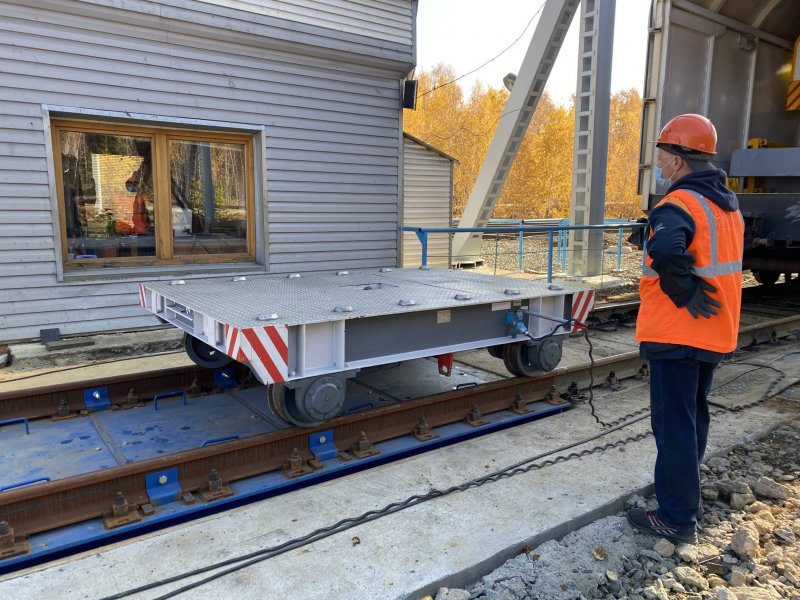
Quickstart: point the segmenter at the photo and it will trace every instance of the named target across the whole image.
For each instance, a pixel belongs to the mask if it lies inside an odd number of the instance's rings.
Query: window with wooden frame
[[[253,261],[255,257],[255,220],[252,136],[183,129],[168,129],[53,119],[52,126],[64,269]]]

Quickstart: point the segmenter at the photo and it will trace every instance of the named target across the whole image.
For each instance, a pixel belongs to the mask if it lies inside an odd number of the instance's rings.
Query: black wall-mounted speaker
[[[415,110],[416,108],[416,104],[418,81],[416,80],[404,80],[403,97],[403,108]]]

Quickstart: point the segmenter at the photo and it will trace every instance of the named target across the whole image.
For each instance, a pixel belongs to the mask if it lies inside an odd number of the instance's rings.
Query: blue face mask
[[[671,178],[664,178],[662,172],[662,168],[656,166],[654,169],[654,174],[658,185],[665,187],[669,187],[672,183]]]

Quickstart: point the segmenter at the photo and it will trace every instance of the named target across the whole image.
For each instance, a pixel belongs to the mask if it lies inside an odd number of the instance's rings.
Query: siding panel
[[[409,226],[432,227],[450,227],[452,181],[450,160],[404,136],[403,224]],[[449,268],[450,240],[449,234],[428,234],[428,265]],[[421,265],[421,245],[415,233],[403,232],[403,266],[411,267]]]
[[[266,209],[266,254],[272,272],[321,270],[396,265],[396,245],[401,75],[412,54],[413,26],[410,0],[289,0],[278,2],[171,0],[46,0],[33,4],[15,0],[0,0],[0,59],[4,71],[0,97],[0,286],[7,301],[0,309],[0,340],[36,337],[40,328],[57,326],[66,334],[155,325],[157,321],[138,307],[137,278],[84,282],[57,280],[43,104],[164,117],[250,125],[266,132],[266,196],[257,198]],[[258,8],[279,6],[283,20]]]

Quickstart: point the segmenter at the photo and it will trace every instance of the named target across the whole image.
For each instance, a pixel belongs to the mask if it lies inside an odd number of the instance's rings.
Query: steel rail
[[[333,430],[333,439],[342,451],[354,446],[363,430],[373,443],[411,434],[422,418],[433,428],[467,418],[474,403],[485,414],[509,408],[518,394],[528,403],[545,396],[555,379],[552,373],[535,378],[506,380],[423,398],[335,419],[320,427],[287,429],[111,468],[105,470],[0,492],[0,521],[8,521],[17,536],[24,536],[105,515],[111,512],[113,498],[117,492],[123,492],[131,508],[145,505],[150,501],[145,486],[145,475],[171,468],[178,468],[180,486],[183,494],[207,490],[210,471],[214,468],[226,483],[282,468],[293,449],[298,449],[306,461],[312,457],[309,448],[309,436],[318,431]]]
[[[86,410],[84,391],[100,388],[107,388],[110,405],[123,406],[128,402],[129,392],[142,401],[151,400],[154,394],[175,389],[189,390],[195,382],[204,390],[213,389],[216,385],[213,378],[213,371],[192,365],[187,367],[169,368],[137,373],[97,378],[38,387],[34,386],[24,390],[14,390],[0,393],[0,420],[19,418],[33,419],[57,416],[60,408],[70,414],[76,414]],[[237,376],[244,377],[247,369],[239,365],[232,365],[237,371]]]
[[[345,452],[354,446],[363,430],[372,444],[412,434],[422,418],[432,428],[464,420],[475,404],[483,415],[511,408],[518,396],[527,404],[544,398],[553,386],[562,389],[574,382],[584,389],[590,380],[590,364],[583,363],[530,378],[513,378],[448,392],[337,418],[316,428],[295,428],[277,431],[62,479],[0,492],[0,521],[7,521],[20,537],[110,514],[115,493],[123,492],[131,509],[144,506],[150,502],[145,483],[145,475],[176,467],[183,501],[190,503],[198,501],[193,494],[208,489],[210,472],[215,469],[226,483],[281,469],[294,449],[298,449],[305,461],[314,458],[309,449],[309,436],[330,429],[338,449]],[[740,332],[740,346],[784,336],[800,329],[800,315],[743,327]],[[601,383],[608,369],[620,379],[636,375],[643,363],[636,350],[596,360],[594,367],[595,383]]]

